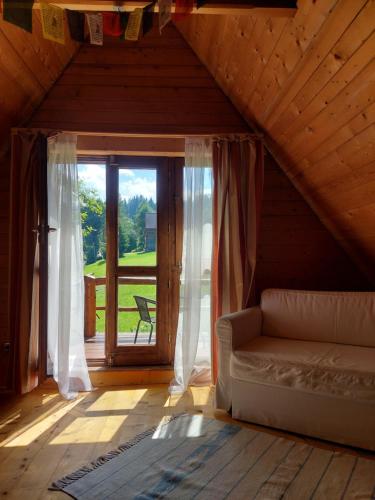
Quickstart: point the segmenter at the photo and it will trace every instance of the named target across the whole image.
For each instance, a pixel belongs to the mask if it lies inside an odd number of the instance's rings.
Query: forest
[[[81,211],[81,216],[83,239],[83,251],[85,264],[91,264],[106,257],[105,232],[106,203],[100,197],[98,192],[93,188],[89,186],[81,179],[79,182],[79,192]],[[156,212],[156,204],[152,198],[148,199],[141,195],[138,195],[131,198],[119,200],[119,257],[123,256],[127,253],[144,251],[145,241],[145,214],[148,213]]]

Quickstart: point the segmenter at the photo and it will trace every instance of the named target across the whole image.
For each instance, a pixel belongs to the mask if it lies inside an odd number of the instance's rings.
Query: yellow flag
[[[41,12],[41,17],[43,33],[44,38],[63,44],[65,43],[64,30],[64,10],[56,6],[50,4],[46,4],[41,2],[40,4]]]
[[[139,37],[140,30],[142,23],[143,12],[143,8],[136,8],[130,13],[125,33],[125,40],[137,41]]]

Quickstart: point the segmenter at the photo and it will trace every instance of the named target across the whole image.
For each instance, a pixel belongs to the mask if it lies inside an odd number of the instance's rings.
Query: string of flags
[[[44,38],[61,44],[65,44],[65,13],[70,36],[76,42],[83,42],[87,31],[91,44],[102,46],[104,36],[117,37],[132,41],[136,41],[150,31],[153,26],[153,14],[156,3],[158,4],[160,33],[172,18],[177,21],[181,20],[192,12],[194,5],[194,0],[175,0],[175,11],[172,16],[172,6],[173,0],[153,0],[143,8],[136,8],[131,12],[83,12],[75,10],[64,9],[40,0],[42,30]],[[3,19],[31,33],[32,29],[32,13],[34,0],[3,0]],[[206,2],[203,0],[195,0],[198,9]]]

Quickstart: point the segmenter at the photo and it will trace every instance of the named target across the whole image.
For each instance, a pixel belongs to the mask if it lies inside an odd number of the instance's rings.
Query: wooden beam
[[[87,155],[126,155],[145,156],[149,155],[154,156],[170,156],[174,157],[184,156],[184,139],[172,138],[151,138],[129,137],[105,137],[84,135],[79,135],[77,144],[78,154]]]
[[[213,1],[208,0],[199,10],[195,5],[191,14],[227,15],[245,15],[275,17],[293,17],[297,11],[296,2],[285,0],[279,2],[269,1],[255,1],[249,2],[238,0],[234,3],[219,0]],[[130,12],[137,8],[142,8],[150,4],[150,1],[144,0],[137,0],[122,2],[117,2],[113,0],[45,0],[45,3],[49,3],[65,9],[84,11],[93,11]],[[40,9],[40,2],[35,0],[34,9]],[[158,13],[158,6],[155,4],[154,12]],[[172,12],[176,12],[174,3],[172,7]]]

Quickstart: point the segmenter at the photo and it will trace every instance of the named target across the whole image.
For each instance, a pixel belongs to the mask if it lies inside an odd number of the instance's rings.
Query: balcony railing
[[[97,311],[105,311],[106,307],[97,305],[97,301],[96,290],[98,286],[106,284],[106,278],[104,277],[99,278],[89,275],[84,276],[85,296],[85,316],[84,335],[86,339],[94,337],[96,334],[96,327]],[[156,285],[156,278],[146,278],[142,277],[138,278],[130,278],[118,277],[118,285]],[[131,307],[123,307],[118,307],[118,312],[137,312],[138,310],[137,306]],[[150,311],[156,311],[156,308],[149,308]]]

